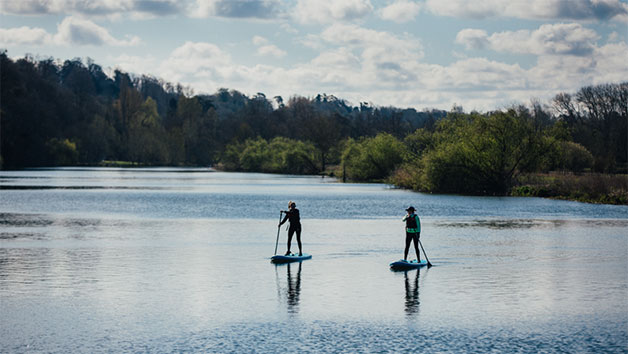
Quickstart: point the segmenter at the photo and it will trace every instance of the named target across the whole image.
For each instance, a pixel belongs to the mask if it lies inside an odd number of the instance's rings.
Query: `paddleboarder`
[[[299,249],[299,256],[302,256],[301,229],[300,216],[299,211],[296,207],[296,203],[290,200],[289,205],[289,210],[282,212],[286,214],[285,215],[284,219],[279,223],[279,227],[287,221],[289,220],[290,224],[288,233],[287,246],[287,251],[285,255],[287,256],[291,254],[291,241],[294,234],[296,233],[297,241]]]
[[[420,262],[420,254],[418,246],[420,235],[421,228],[419,216],[415,214],[415,208],[411,206],[406,209],[407,215],[401,220],[406,223],[406,237],[404,255],[404,260],[407,260],[407,256],[409,251],[410,243],[413,242],[415,251],[417,256],[417,261]]]

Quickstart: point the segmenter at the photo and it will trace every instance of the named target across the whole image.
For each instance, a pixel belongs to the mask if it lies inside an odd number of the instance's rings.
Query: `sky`
[[[268,0],[0,0],[0,48],[15,59],[30,55],[37,59],[91,59],[109,73],[116,69],[139,75],[148,75],[192,88],[194,94],[213,94],[221,88],[234,89],[250,96],[262,93],[270,99],[280,95],[285,101],[292,96],[334,95],[354,105],[366,102],[376,106],[423,109],[451,109],[455,104],[467,111],[488,111],[531,102],[549,103],[558,92],[574,93],[584,86],[628,81],[628,0]]]

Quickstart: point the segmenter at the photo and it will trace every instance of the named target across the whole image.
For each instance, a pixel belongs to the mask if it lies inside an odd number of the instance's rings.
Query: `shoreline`
[[[574,201],[591,204],[610,205],[628,205],[628,175],[592,174],[554,173],[539,173],[520,176],[515,186],[512,187],[510,193],[500,196],[525,197],[536,197],[549,199]],[[231,172],[270,173],[261,171],[240,171],[225,169],[223,165],[204,166],[156,165],[124,161],[111,161],[107,160],[93,165],[47,166],[32,167],[36,168],[83,167],[141,168],[160,167],[180,167],[184,168],[205,167],[218,171]],[[442,193],[433,193],[411,188],[384,180],[372,180],[358,182],[344,179],[341,175],[336,174],[335,168],[331,168],[317,174],[302,174],[306,176],[331,177],[336,179],[340,183],[378,183],[389,184],[395,188],[404,189],[416,192],[434,194],[444,194]],[[477,196],[496,196],[489,194],[478,194]]]

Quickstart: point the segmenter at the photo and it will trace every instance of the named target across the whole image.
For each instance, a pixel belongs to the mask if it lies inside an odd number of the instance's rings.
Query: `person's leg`
[[[286,255],[289,255],[290,253],[291,246],[291,242],[294,232],[294,231],[291,227],[288,232],[287,245],[287,250]]]
[[[412,241],[412,234],[407,232],[406,233],[406,237],[404,253],[404,260],[407,260],[407,257],[411,241]]]
[[[417,261],[420,262],[420,254],[418,246],[419,236],[420,238],[420,233],[415,233],[413,238],[414,242],[414,247],[417,257]]]
[[[301,235],[301,228],[298,228],[296,231],[296,236],[298,244],[299,250],[299,256],[303,255],[302,254],[302,250]]]

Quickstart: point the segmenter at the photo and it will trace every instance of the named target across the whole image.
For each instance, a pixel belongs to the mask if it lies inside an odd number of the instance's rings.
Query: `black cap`
[[[407,211],[415,211],[416,210],[413,206],[409,206],[406,210]]]

